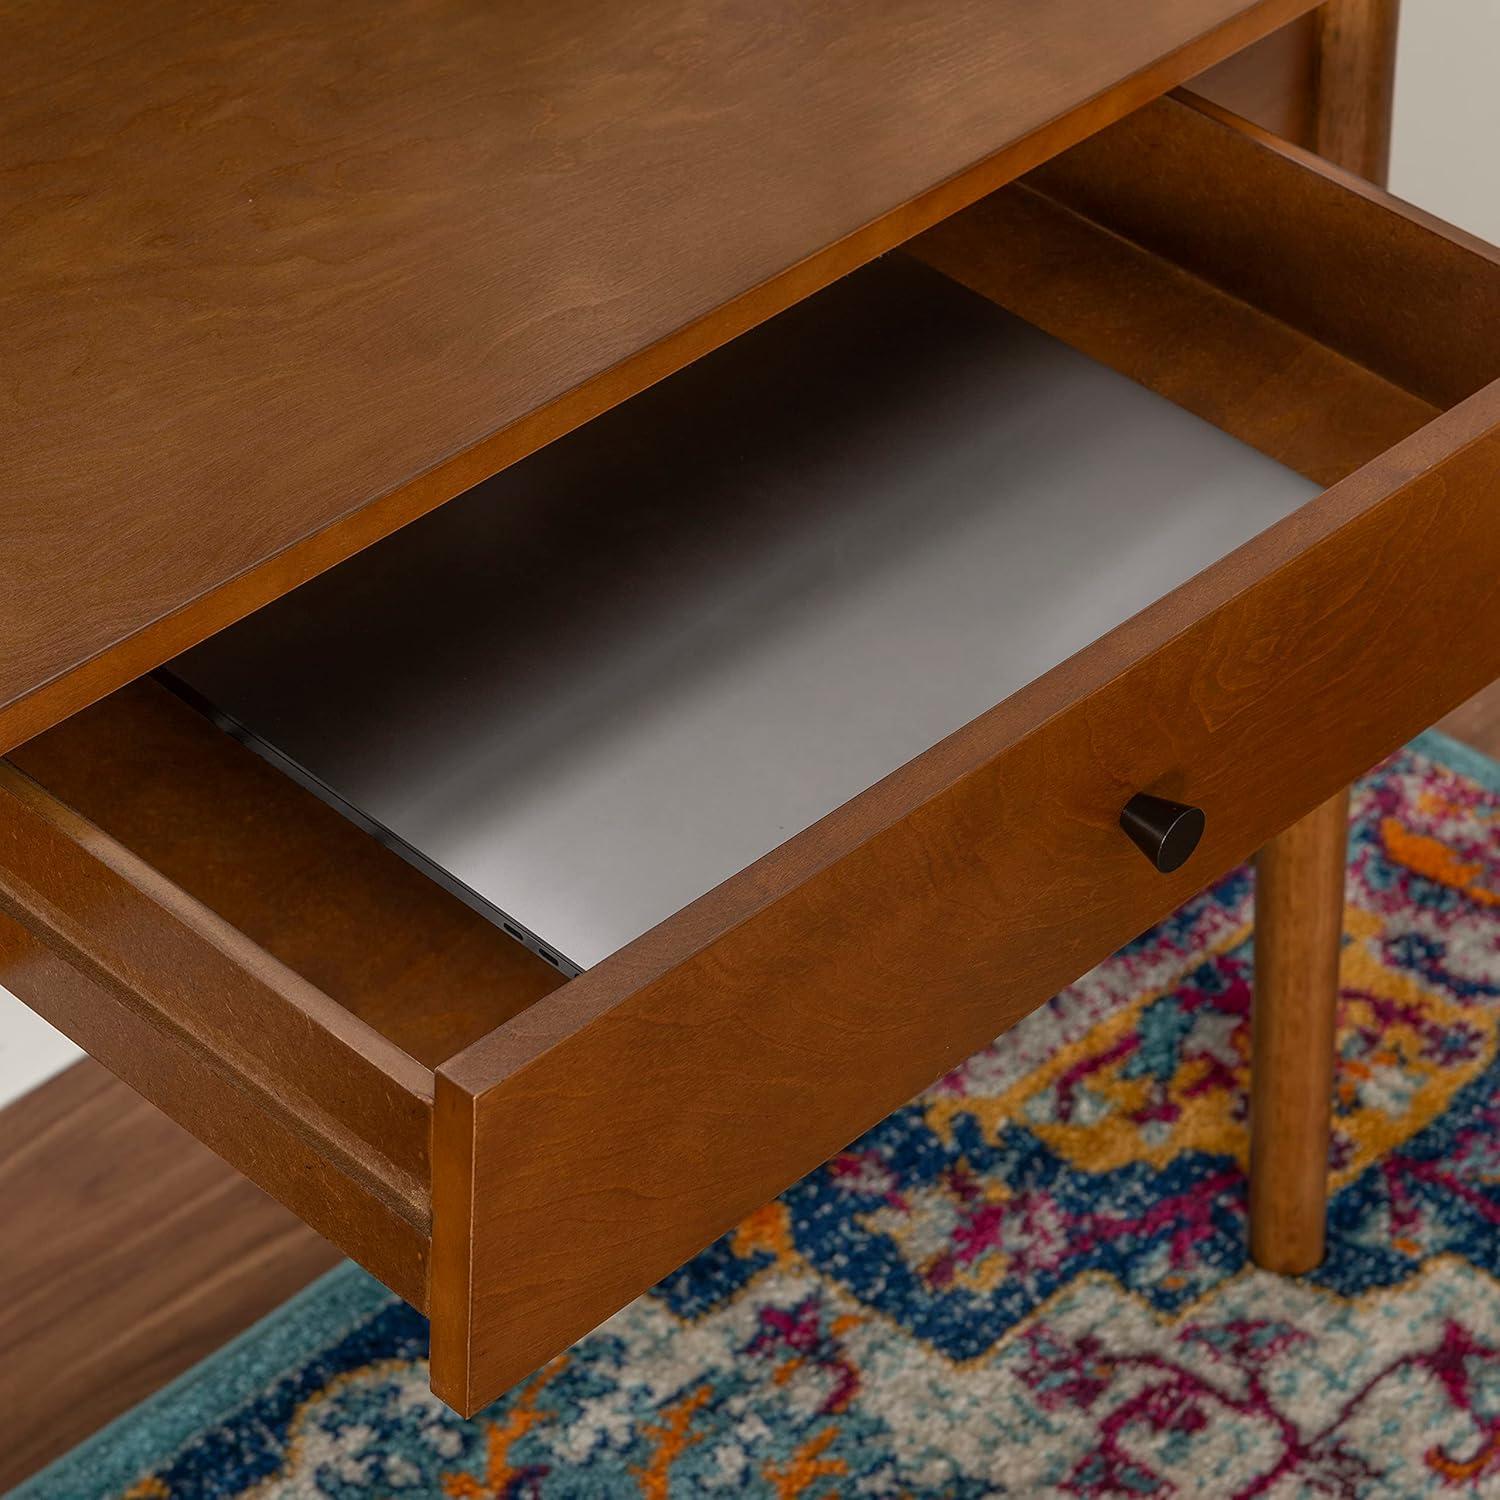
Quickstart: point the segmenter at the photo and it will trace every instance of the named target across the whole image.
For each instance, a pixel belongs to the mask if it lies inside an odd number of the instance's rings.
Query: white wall
[[[0,1107],[62,1069],[81,1055],[74,1045],[5,991],[0,988]]]
[[[1390,188],[1397,195],[1485,239],[1500,242],[1500,0],[1403,0],[1400,22]]]
[[[1500,243],[1500,0],[1405,0],[1399,40],[1391,187],[1395,193],[1472,232]],[[53,1074],[80,1055],[73,1045],[0,989],[0,1106]]]

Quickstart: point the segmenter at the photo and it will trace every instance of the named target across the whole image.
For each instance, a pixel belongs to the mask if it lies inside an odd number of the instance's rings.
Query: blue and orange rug
[[[460,1421],[428,1395],[423,1321],[351,1266],[335,1272],[229,1349],[56,1465],[22,1492],[28,1498],[326,1497],[843,1496],[1442,1496],[1500,1492],[1500,766],[1431,734],[1366,777],[1356,794],[1340,1031],[1330,1257],[1314,1275],[1289,1281],[1253,1270],[1245,1259],[1245,1093],[1251,970],[1251,873],[1240,869],[1118,954],[473,1421]]]

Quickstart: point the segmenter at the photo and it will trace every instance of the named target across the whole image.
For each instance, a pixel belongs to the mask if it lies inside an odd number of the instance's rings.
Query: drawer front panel
[[[460,1410],[480,1405],[576,1338],[794,1180],[1491,678],[1500,675],[1500,631],[1485,628],[1500,601],[1500,391],[1490,387],[1174,594],[439,1070],[434,1141],[433,1350],[435,1389]],[[1157,875],[1116,826],[1123,803],[1142,789],[1203,807],[1208,827],[1200,849],[1177,874]]]

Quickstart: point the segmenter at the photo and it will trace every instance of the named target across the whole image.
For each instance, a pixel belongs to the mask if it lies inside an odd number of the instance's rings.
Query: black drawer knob
[[[1205,815],[1200,808],[1145,793],[1138,793],[1127,803],[1120,816],[1120,826],[1160,873],[1170,873],[1181,867],[1197,847],[1205,828]]]

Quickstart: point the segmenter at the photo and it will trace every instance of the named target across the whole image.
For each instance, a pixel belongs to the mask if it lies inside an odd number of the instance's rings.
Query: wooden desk
[[[0,607],[1,752],[1176,84],[1306,8],[1308,0],[1162,0],[1138,9],[1080,0],[905,0],[874,23],[852,0],[770,6],[563,3],[527,11],[427,0],[217,10],[179,0],[128,6],[11,5],[0,29],[0,49],[24,83],[5,104],[8,269],[0,305],[13,370],[6,393],[22,437],[0,456],[7,585]]]
[[[523,25],[503,8],[404,2],[361,12],[249,9],[235,21],[169,0],[124,11],[17,6],[2,31],[23,82],[5,103],[17,269],[2,294],[15,353],[0,518],[7,577],[0,636],[0,980],[432,1317],[434,1388],[465,1412],[482,1404],[1224,869],[1311,814],[1275,847],[1260,1036],[1256,1157],[1301,1165],[1290,1196],[1258,1168],[1257,1253],[1292,1268],[1318,1252],[1324,1063],[1296,1034],[1326,1050],[1338,794],[1350,777],[1500,672],[1496,640],[1455,627],[1496,606],[1500,265],[1494,252],[1208,106],[1156,96],[1312,9],[1296,0],[1169,0],[1133,10],[1081,1],[785,10],[562,7]],[[138,677],[162,660],[896,243],[1319,481],[1329,493],[575,981],[558,976]],[[1380,153],[1379,34],[1346,2],[1313,25],[1318,99],[1305,115],[1370,165]],[[1158,876],[1118,831],[1119,808],[1143,789],[1205,807],[1209,832],[1181,871]],[[1285,74],[1254,62],[1227,83],[1253,93]]]

